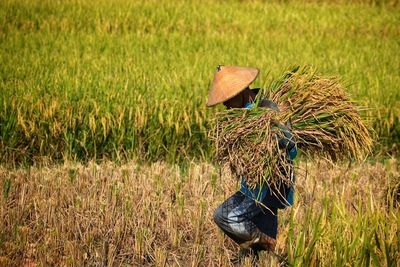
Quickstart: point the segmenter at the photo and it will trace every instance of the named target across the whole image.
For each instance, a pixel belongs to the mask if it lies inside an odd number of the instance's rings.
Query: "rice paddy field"
[[[214,112],[205,108],[207,92],[217,64],[260,67],[261,73],[254,86],[265,87],[289,67],[295,65],[313,65],[322,75],[339,75],[348,86],[353,98],[369,108],[368,113],[380,142],[389,146],[399,142],[400,130],[400,67],[399,57],[400,15],[398,6],[324,3],[267,3],[259,1],[192,1],[43,1],[5,0],[0,3],[0,47],[1,133],[0,153],[2,161],[15,162],[34,161],[38,158],[59,159],[76,159],[109,158],[117,160],[135,158],[154,160],[166,159],[172,162],[182,158],[210,158],[210,145],[206,137],[206,128]]]
[[[179,1],[78,0],[54,1],[1,0],[0,8],[0,266],[230,266],[239,249],[212,222],[213,211],[225,198],[234,193],[238,185],[228,171],[215,166],[212,145],[208,137],[212,119],[221,108],[207,109],[205,104],[209,87],[218,64],[258,67],[261,71],[253,87],[267,88],[286,70],[296,65],[311,65],[321,75],[339,77],[354,101],[364,107],[363,115],[375,140],[373,154],[360,163],[332,163],[298,157],[295,205],[291,209],[280,211],[277,255],[262,253],[260,266],[277,266],[280,262],[292,266],[400,266],[400,167],[399,154],[400,132],[400,9],[397,0],[379,1]],[[249,259],[242,266],[252,266]]]

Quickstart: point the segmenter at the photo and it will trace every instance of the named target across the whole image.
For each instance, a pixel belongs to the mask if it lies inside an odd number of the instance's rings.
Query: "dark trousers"
[[[265,207],[259,203],[257,203],[252,199],[244,195],[242,192],[238,191],[222,203],[216,210],[214,214],[214,221],[224,233],[234,240],[236,243],[240,244],[244,242],[252,240],[253,234],[256,228],[265,234],[275,239],[276,239],[278,222],[277,212],[277,208],[269,206],[264,203]],[[254,247],[255,250],[261,250],[257,247]]]

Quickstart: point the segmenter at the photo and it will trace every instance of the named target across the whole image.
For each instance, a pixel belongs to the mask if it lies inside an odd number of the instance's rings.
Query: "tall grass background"
[[[327,1],[318,2],[206,1],[71,1],[43,1],[5,0],[0,3],[0,153],[2,162],[32,162],[42,158],[51,160],[108,158],[119,160],[130,158],[152,160],[166,159],[171,162],[189,158],[210,159],[210,144],[207,138],[207,128],[214,111],[205,109],[206,96],[217,64],[260,67],[262,73],[253,86],[266,87],[285,70],[292,65],[314,65],[322,75],[340,75],[354,99],[361,105],[368,107],[366,114],[378,137],[379,143],[390,146],[400,141],[400,69],[398,53],[400,49],[400,13],[397,3],[388,1],[365,4],[349,2],[344,3]]]

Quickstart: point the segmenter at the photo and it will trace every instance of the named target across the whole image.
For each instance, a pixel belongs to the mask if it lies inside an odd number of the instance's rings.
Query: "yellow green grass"
[[[232,266],[230,260],[238,253],[238,247],[218,229],[212,221],[214,209],[239,187],[232,179],[227,179],[229,173],[224,170],[220,171],[208,163],[189,163],[185,168],[161,163],[142,165],[132,161],[121,166],[111,162],[105,162],[99,165],[92,163],[86,165],[67,163],[57,166],[45,166],[18,170],[0,167],[0,219],[0,266],[31,264],[38,266],[98,266]],[[302,163],[297,179],[295,204],[292,208],[279,212],[279,229],[276,253],[289,264],[295,266],[398,266],[400,260],[400,191],[391,186],[400,182],[399,161],[393,159],[378,163],[365,163],[356,166],[336,165],[325,163]],[[277,266],[277,257],[264,253],[261,257],[261,266]],[[248,258],[243,266],[251,266]]]
[[[172,162],[178,159],[195,158],[209,158],[211,146],[206,137],[206,130],[213,113],[205,108],[206,94],[217,64],[251,66],[260,67],[261,73],[254,86],[265,87],[291,65],[313,65],[322,75],[339,75],[349,87],[349,92],[359,103],[368,107],[368,114],[378,135],[380,143],[391,145],[399,141],[400,129],[399,119],[400,81],[398,56],[400,32],[400,14],[398,5],[385,6],[386,1],[378,1],[374,4],[343,3],[339,1],[318,3],[297,1],[266,3],[262,1],[128,1],[124,0],[104,1],[49,1],[6,0],[0,2],[0,153],[2,162],[31,162],[39,159],[90,159],[109,158],[116,160],[130,158],[155,160],[166,159]]]

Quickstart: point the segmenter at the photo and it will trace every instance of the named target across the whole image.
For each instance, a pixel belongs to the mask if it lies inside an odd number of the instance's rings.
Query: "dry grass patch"
[[[56,166],[13,170],[0,168],[0,182],[2,186],[0,208],[0,263],[4,265],[19,266],[24,263],[59,266],[103,265],[114,266],[126,265],[143,266],[231,266],[230,260],[236,255],[238,248],[220,232],[212,220],[213,211],[222,201],[237,189],[237,185],[219,176],[219,170],[206,163],[191,163],[186,168],[159,163],[148,165],[139,165],[133,162],[120,166],[107,162],[99,165],[93,164],[84,165],[72,163]],[[330,165],[326,163],[301,164],[303,173],[307,170],[307,178],[298,175],[296,200],[293,208],[280,212],[280,224],[277,253],[294,265],[317,265],[373,262],[374,257],[388,266],[399,259],[399,208],[392,205],[387,206],[385,188],[399,173],[398,161],[393,160],[383,163],[367,163],[354,167]],[[264,253],[261,259],[264,265],[276,265],[276,259]],[[250,261],[246,261],[245,266],[250,266]],[[222,176],[230,174],[223,171]]]

